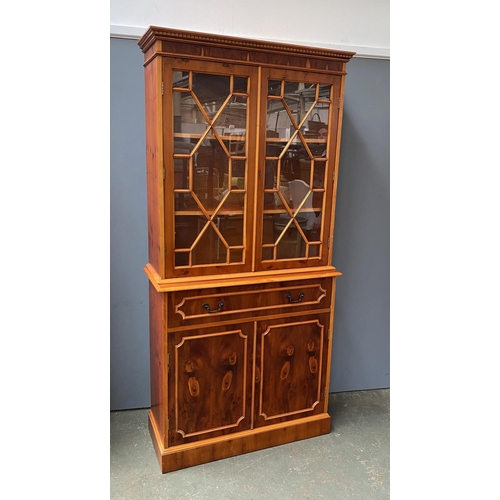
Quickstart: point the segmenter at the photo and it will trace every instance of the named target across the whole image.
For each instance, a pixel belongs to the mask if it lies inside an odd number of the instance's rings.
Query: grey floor
[[[329,411],[332,417],[332,429],[330,434],[164,474],[161,474],[148,430],[147,409],[111,412],[110,500],[153,500],[158,499],[209,500],[264,499],[281,500],[304,499],[360,499],[389,499],[389,461],[390,389],[330,394]]]

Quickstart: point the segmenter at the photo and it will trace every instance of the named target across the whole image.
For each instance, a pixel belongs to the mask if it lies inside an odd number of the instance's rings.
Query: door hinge
[[[164,83],[162,80],[161,87],[161,94],[163,97],[164,93]]]
[[[338,109],[340,109],[341,103],[341,99],[339,96],[338,103]]]
[[[162,171],[163,179],[164,181],[166,178],[166,171],[164,167]]]
[[[327,241],[327,248],[330,248],[330,238],[328,238]]]

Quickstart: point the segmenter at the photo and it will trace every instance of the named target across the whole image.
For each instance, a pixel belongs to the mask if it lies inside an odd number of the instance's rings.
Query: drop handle
[[[294,300],[292,299],[292,295],[290,294],[286,294],[285,296],[289,301],[291,303],[297,303],[301,302],[304,296],[304,293],[299,293],[298,298],[299,299]]]
[[[207,303],[205,303],[201,306],[209,312],[207,313],[214,313],[221,312],[222,309],[225,304],[224,301],[219,301],[217,305],[218,305],[218,309],[216,309],[210,310],[210,305]]]

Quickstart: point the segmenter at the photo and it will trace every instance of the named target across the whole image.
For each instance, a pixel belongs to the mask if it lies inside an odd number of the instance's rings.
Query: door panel
[[[168,384],[170,396],[169,411],[169,445],[191,442],[248,429],[250,425],[251,385],[251,350],[253,335],[253,325],[249,323],[232,327],[216,327],[186,332],[168,333],[169,382]]]
[[[266,425],[324,412],[325,377],[327,358],[327,345],[329,314],[324,314],[317,317],[289,318],[267,322],[258,322],[257,330],[256,369],[256,383],[257,425]]]

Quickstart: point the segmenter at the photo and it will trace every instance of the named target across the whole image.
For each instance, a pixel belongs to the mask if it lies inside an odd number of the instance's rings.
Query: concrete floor
[[[161,474],[148,430],[147,409],[111,412],[110,500],[240,500],[351,499],[361,500],[376,499],[389,499],[389,461],[390,389],[373,390],[330,394],[329,405],[333,428],[330,434],[164,474]]]

